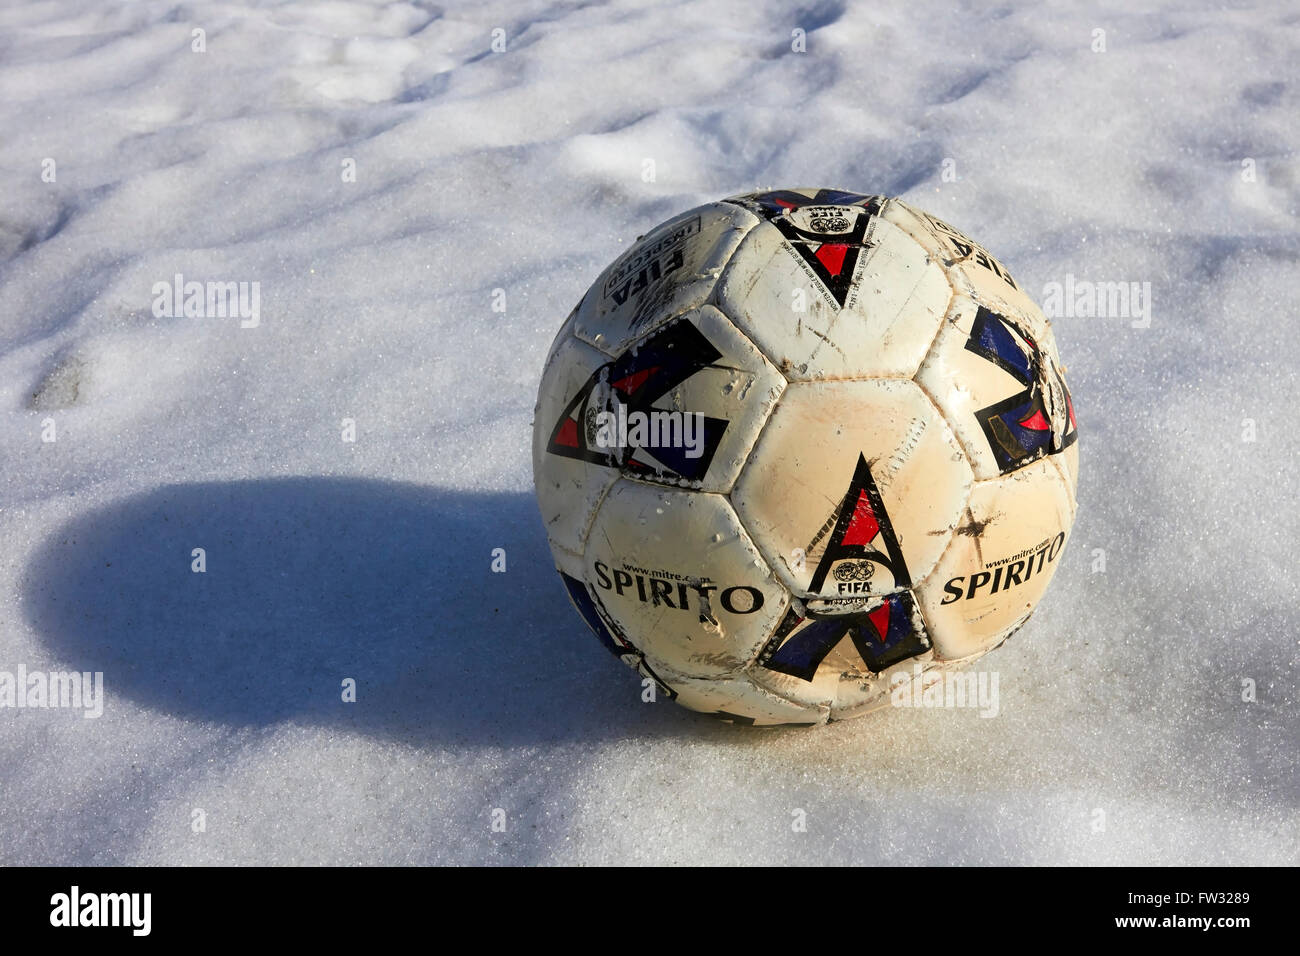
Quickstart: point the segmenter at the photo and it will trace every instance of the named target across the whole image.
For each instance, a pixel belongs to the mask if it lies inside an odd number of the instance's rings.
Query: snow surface
[[[730,863],[1294,863],[1300,855],[1297,689],[1296,311],[1300,15],[1289,4],[1142,4],[749,2],[215,3],[52,1],[0,7],[0,405],[0,670],[103,670],[108,700],[99,720],[68,710],[0,710],[0,863]],[[1081,426],[1080,516],[1062,568],[1034,620],[980,666],[1000,673],[1000,712],[898,709],[813,731],[737,729],[640,696],[640,683],[587,633],[556,579],[532,495],[528,447],[536,382],[553,333],[599,270],[636,236],[683,208],[755,187],[810,184],[900,195],[982,240],[1035,295],[1053,280],[1150,281],[1154,302],[1150,329],[1117,317],[1055,321]],[[154,317],[152,286],[174,276],[261,283],[260,320]],[[340,702],[342,677],[357,679],[358,702]],[[194,547],[206,548],[207,573],[190,573]],[[507,550],[507,573],[489,570],[496,547]],[[791,52],[792,29],[806,30],[806,53]]]

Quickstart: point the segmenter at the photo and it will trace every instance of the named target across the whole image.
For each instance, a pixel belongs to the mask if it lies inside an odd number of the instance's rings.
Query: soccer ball
[[[1001,644],[1027,621],[1059,565],[1076,509],[1078,451],[1075,418],[1049,321],[996,258],[955,228],[897,199],[826,189],[789,189],[743,195],[684,212],[642,237],[600,275],[561,328],[547,359],[535,411],[533,457],[537,497],[558,571],[575,607],[603,643],[667,696],[692,709],[744,724],[816,724],[863,714],[889,704],[892,689],[933,671],[963,666]]]

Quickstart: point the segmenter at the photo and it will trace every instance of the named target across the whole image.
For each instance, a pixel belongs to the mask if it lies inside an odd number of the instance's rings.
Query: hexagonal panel
[[[1065,480],[1071,503],[1072,513],[1077,509],[1077,490],[1079,466],[1079,458],[1078,443],[1074,442],[1061,453],[1051,456],[1051,460],[1055,462],[1060,469]]]
[[[858,205],[801,207],[749,232],[725,269],[714,300],[766,354],[790,381],[856,379],[878,376],[910,377],[924,356],[945,314],[952,289],[939,264],[903,230]],[[843,225],[844,235],[813,231],[829,229]]]
[[[741,519],[779,576],[817,613],[864,611],[880,603],[881,596],[905,589],[928,573],[939,557],[968,497],[972,472],[953,434],[917,385],[907,380],[873,380],[860,382],[790,384],[764,430],[730,497]]]
[[[1045,459],[1000,478],[977,482],[951,545],[931,574],[914,589],[938,656],[948,661],[982,653],[996,646],[1028,617],[1045,591],[1057,566],[1072,523],[1068,493],[1058,469]]]
[[[957,297],[947,320],[915,379],[942,411],[956,433],[971,462],[977,479],[992,478],[1012,471],[1046,455],[1064,450],[1077,439],[1070,399],[1051,340],[1039,340],[1018,321],[999,314],[964,297]]]
[[[647,233],[603,272],[580,303],[574,327],[575,336],[612,355],[621,352],[633,341],[674,316],[705,303],[722,268],[748,230],[759,222],[753,214],[733,204],[715,203],[693,209],[671,219]]]
[[[532,457],[536,496],[551,544],[580,556],[591,519],[605,491],[618,477],[617,471],[581,458],[552,453],[549,449],[555,439],[554,430],[568,418],[566,411],[571,399],[608,360],[603,354],[563,332],[554,345],[543,372],[534,417]]]
[[[1030,295],[1017,283],[1005,266],[984,247],[942,220],[897,199],[891,199],[883,213],[884,217],[897,225],[929,250],[944,265],[955,290],[1002,313],[1023,319],[1034,325],[1045,323],[1041,310]]]
[[[785,611],[789,594],[774,577],[724,497],[700,492],[671,490],[621,478],[606,496],[595,517],[585,553],[586,579],[624,636],[640,650],[656,673],[709,678],[735,673],[752,660]]]

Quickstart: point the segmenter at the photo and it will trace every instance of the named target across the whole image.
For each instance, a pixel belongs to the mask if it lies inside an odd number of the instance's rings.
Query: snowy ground
[[[1294,863],[1300,855],[1297,539],[1296,330],[1300,16],[1280,4],[1081,5],[767,2],[193,3],[6,3],[0,22],[0,671],[103,670],[108,702],[98,720],[67,710],[0,709],[0,863],[415,862]],[[983,665],[1000,672],[1001,712],[897,710],[815,731],[754,732],[639,699],[640,684],[585,631],[554,574],[532,496],[528,444],[540,362],[561,320],[620,245],[687,206],[759,186],[827,185],[902,196],[980,238],[1032,292],[1065,280],[1151,282],[1151,327],[1126,318],[1061,318],[1055,323],[1082,429],[1081,514],[1063,566],[1034,621]],[[175,276],[260,283],[260,319],[155,317],[152,287]],[[340,702],[340,677],[357,679],[357,703]],[[507,573],[489,571],[495,547],[507,549]],[[191,573],[191,549],[202,547],[208,571]]]

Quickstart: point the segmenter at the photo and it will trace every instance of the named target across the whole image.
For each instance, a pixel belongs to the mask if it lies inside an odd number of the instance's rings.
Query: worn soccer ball
[[[826,189],[789,189],[740,196],[684,212],[643,236],[600,275],[561,328],[547,359],[535,411],[533,457],[537,496],[557,568],[576,610],[606,646],[681,705],[748,724],[815,724],[859,715],[889,704],[892,689],[932,671],[965,665],[999,645],[1027,621],[1059,565],[1075,514],[1078,449],[1074,412],[1050,324],[1032,300],[988,251],[949,225],[897,199]]]

